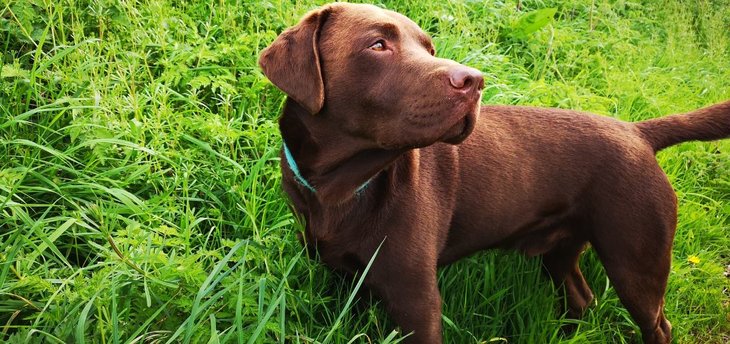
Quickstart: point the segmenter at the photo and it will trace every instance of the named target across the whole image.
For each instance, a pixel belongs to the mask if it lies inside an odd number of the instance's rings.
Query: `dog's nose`
[[[482,90],[484,86],[484,82],[482,73],[480,71],[473,68],[463,66],[459,66],[459,67],[452,69],[449,74],[449,79],[451,86],[459,90],[468,91],[473,89]]]

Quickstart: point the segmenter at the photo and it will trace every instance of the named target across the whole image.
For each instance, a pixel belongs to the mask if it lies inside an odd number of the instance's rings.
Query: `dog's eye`
[[[376,51],[384,51],[385,49],[385,43],[383,40],[379,40],[370,46],[369,49]]]
[[[429,51],[430,55],[435,56],[435,52],[436,53],[434,48],[429,48]]]

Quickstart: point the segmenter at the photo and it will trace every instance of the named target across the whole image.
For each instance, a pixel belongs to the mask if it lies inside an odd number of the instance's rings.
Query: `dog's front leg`
[[[390,316],[399,326],[404,334],[412,333],[406,338],[404,343],[413,344],[438,344],[442,343],[441,322],[441,299],[437,284],[436,267],[436,262],[412,262],[413,257],[404,257],[402,251],[400,255],[378,257],[370,273],[368,284],[383,300]]]

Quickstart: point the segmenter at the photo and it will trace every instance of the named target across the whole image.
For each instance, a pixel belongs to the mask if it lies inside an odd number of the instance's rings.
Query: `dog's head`
[[[284,31],[261,55],[259,62],[266,76],[292,99],[312,114],[321,117],[321,121],[335,121],[337,127],[351,135],[368,140],[376,147],[387,149],[421,147],[440,141],[454,143],[462,142],[473,129],[478,114],[483,80],[481,72],[450,60],[435,57],[435,50],[431,39],[412,21],[405,16],[370,5],[336,3],[311,11],[295,26]]]

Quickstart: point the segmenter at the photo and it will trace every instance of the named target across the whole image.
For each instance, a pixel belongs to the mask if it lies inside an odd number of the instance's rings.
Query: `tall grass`
[[[256,66],[257,53],[308,10],[322,2],[215,0],[207,2],[160,0],[4,0],[0,8],[0,342],[49,342],[139,343],[144,342],[332,343],[397,342],[401,337],[378,304],[366,294],[356,293],[358,280],[344,279],[306,257],[296,238],[302,223],[291,213],[280,189],[278,115],[284,96],[266,80]],[[579,109],[632,121],[689,110],[730,98],[730,5],[725,1],[521,1],[521,11],[515,1],[421,1],[399,0],[380,4],[408,15],[433,36],[439,55],[479,68],[486,76],[485,103],[524,104]],[[639,339],[637,328],[619,302],[596,257],[589,251],[581,265],[598,299],[582,321],[569,320],[557,312],[559,299],[552,285],[539,272],[539,261],[508,253],[488,252],[464,259],[440,272],[446,342],[575,343],[633,343]],[[679,343],[724,343],[730,339],[730,257],[730,141],[710,143],[690,143],[668,149],[657,157],[679,194],[680,215],[665,309]],[[524,12],[556,7],[555,21],[524,38],[509,33]],[[568,324],[577,325],[574,334],[560,330]]]

